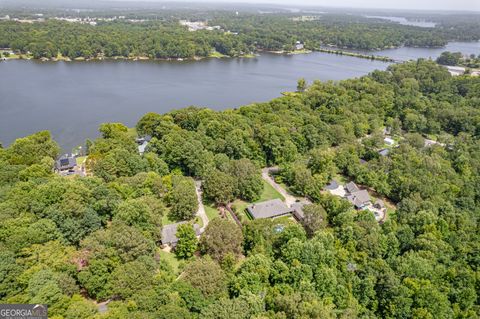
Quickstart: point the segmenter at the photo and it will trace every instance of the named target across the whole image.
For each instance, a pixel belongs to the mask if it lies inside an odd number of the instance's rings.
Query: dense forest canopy
[[[261,50],[278,51],[293,51],[297,41],[304,43],[306,49],[314,50],[326,46],[332,46],[351,49],[374,50],[402,46],[427,47],[440,47],[452,40],[462,40],[471,41],[480,39],[480,24],[478,19],[459,17],[441,20],[435,28],[424,28],[393,23],[382,19],[372,19],[361,16],[341,13],[307,16],[282,13],[262,14],[247,12],[240,13],[221,11],[193,12],[187,11],[165,11],[158,14],[123,13],[122,19],[114,19],[110,16],[101,18],[89,11],[72,17],[82,19],[99,19],[95,25],[59,21],[50,13],[40,18],[31,14],[24,19],[34,19],[35,23],[21,23],[17,21],[0,21],[0,47],[12,49],[22,53],[30,52],[34,58],[49,58],[56,57],[60,54],[71,59],[78,58],[115,57],[184,58],[205,57],[217,52],[227,56],[240,56]],[[210,26],[220,26],[221,30],[201,30],[191,33],[177,22],[182,19],[197,21],[207,21]],[[59,13],[58,17],[63,18],[66,13]]]
[[[7,148],[0,149],[0,299],[2,303],[48,303],[51,318],[464,318],[479,317],[480,263],[479,255],[480,173],[480,77],[451,77],[445,69],[430,61],[420,60],[390,67],[387,71],[376,71],[365,77],[338,82],[299,83],[299,91],[270,101],[219,112],[207,109],[188,108],[164,114],[146,114],[137,124],[137,133],[153,136],[145,153],[139,156],[134,138],[124,125],[115,122],[100,126],[101,138],[88,143],[88,177],[60,177],[51,169],[60,150],[47,131],[19,139]],[[307,207],[308,223],[285,222],[281,228],[276,220],[246,221],[242,227],[221,218],[210,222],[198,244],[191,229],[182,226],[177,233],[181,238],[176,255],[183,260],[173,268],[170,255],[159,250],[159,233],[167,219],[190,221],[197,209],[194,179],[204,179],[204,198],[220,204],[239,198],[252,201],[259,197],[260,167],[279,165],[281,178],[291,191],[311,198],[314,204]],[[390,199],[397,208],[381,226],[368,211],[356,211],[343,199],[325,194],[322,189],[333,175],[342,175]],[[386,126],[400,143],[388,156],[380,156],[376,151]],[[99,313],[96,302],[110,300],[107,312]],[[423,136],[436,139],[437,143],[426,147]]]

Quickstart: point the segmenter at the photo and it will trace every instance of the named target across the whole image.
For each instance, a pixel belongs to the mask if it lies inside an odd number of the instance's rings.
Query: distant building
[[[297,50],[303,50],[304,48],[304,44],[299,41],[296,41],[295,48]]]
[[[390,149],[383,149],[379,151],[378,150],[379,155],[384,157],[389,155],[390,151]]]
[[[145,152],[146,148],[148,145],[151,138],[150,136],[145,136],[147,137],[140,137],[136,139],[136,141],[138,145],[138,151],[140,155],[143,155]]]
[[[294,208],[289,208],[284,202],[278,199],[271,200],[259,203],[253,204],[247,207],[247,211],[253,219],[269,218],[273,218],[290,214],[294,212]]]
[[[60,172],[68,170],[73,170],[76,166],[76,158],[69,156],[65,155],[61,157],[55,162],[55,169]]]
[[[386,137],[385,136],[384,141],[386,144],[391,146],[395,144],[395,142],[392,138],[388,137]]]
[[[178,239],[176,235],[177,231],[179,225],[185,224],[187,222],[178,222],[180,223],[176,223],[163,226],[162,231],[161,241],[162,245],[168,246],[175,247],[178,242]],[[200,226],[198,224],[194,224],[193,227],[197,236],[201,234],[200,230]]]
[[[456,76],[463,75],[465,73],[466,69],[464,67],[452,66],[446,66],[447,70],[449,71],[452,76]]]

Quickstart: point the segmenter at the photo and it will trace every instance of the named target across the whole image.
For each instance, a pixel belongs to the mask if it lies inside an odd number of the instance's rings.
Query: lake
[[[419,20],[409,20],[404,17],[386,16],[366,16],[364,17],[371,18],[387,20],[404,25],[417,26],[417,27],[432,28],[436,26],[436,23],[427,21]]]
[[[139,61],[67,62],[42,62],[12,60],[0,63],[0,72],[2,79],[0,86],[0,141],[7,146],[15,139],[42,130],[50,130],[56,140],[67,152],[87,138],[96,138],[98,125],[105,122],[121,122],[133,127],[140,117],[147,112],[162,113],[192,105],[209,107],[216,110],[236,107],[254,102],[266,101],[279,96],[284,91],[295,90],[297,78],[303,77],[309,80],[339,80],[362,76],[376,69],[385,69],[389,64],[382,62],[315,52],[315,53],[290,56],[267,54],[251,59],[207,59],[200,61],[167,62]],[[442,49],[425,49],[403,48],[374,52],[391,56],[435,57],[445,50],[473,53],[472,48],[480,52],[480,43],[456,43]]]

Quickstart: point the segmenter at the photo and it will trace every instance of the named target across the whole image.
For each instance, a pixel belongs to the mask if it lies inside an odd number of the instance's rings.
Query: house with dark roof
[[[179,225],[187,223],[188,222],[178,222],[180,223],[176,223],[163,226],[162,231],[161,237],[161,241],[162,245],[167,246],[175,247],[178,242],[178,239],[176,235],[177,231]],[[193,227],[197,236],[200,236],[201,232],[200,231],[200,227],[198,224],[194,224]]]
[[[253,204],[247,207],[247,211],[250,216],[254,219],[267,218],[273,218],[290,214],[294,212],[294,209],[287,206],[284,202],[279,199],[275,199],[267,201]]]
[[[360,190],[357,185],[354,182],[350,182],[345,185],[345,190],[349,193],[354,193],[360,191]]]
[[[60,172],[63,171],[74,169],[76,166],[76,161],[75,157],[71,156],[64,155],[58,159],[55,163],[55,170],[60,171]]]
[[[291,205],[292,213],[296,220],[298,221],[302,221],[304,218],[304,214],[303,207],[309,203],[305,202],[297,201],[299,202],[296,202]]]

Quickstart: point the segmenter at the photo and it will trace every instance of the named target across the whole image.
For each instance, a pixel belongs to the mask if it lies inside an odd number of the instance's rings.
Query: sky
[[[480,0],[334,0],[336,1],[328,0],[183,0],[190,2],[233,2],[237,3],[241,2],[250,3],[270,3],[286,5],[306,5],[332,7],[368,8],[423,10],[429,10],[433,11],[440,10],[477,11],[480,11]],[[149,1],[161,1],[159,0],[146,0]],[[144,0],[133,0],[136,1],[146,1]]]

